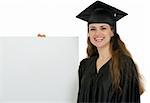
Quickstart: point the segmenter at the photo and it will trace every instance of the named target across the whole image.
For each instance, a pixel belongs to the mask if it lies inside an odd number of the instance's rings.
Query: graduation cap
[[[88,7],[79,14],[76,17],[83,20],[88,22],[89,24],[92,23],[106,23],[112,26],[112,28],[113,26],[116,33],[116,22],[128,14],[116,8],[104,3],[100,1],[97,1],[95,2]]]

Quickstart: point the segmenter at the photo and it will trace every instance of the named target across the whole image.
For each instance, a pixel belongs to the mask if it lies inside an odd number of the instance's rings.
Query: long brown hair
[[[122,90],[120,84],[120,76],[121,76],[120,72],[120,68],[121,62],[120,57],[121,59],[123,55],[128,56],[130,58],[132,58],[131,54],[126,47],[123,41],[122,41],[117,33],[116,32],[112,38],[111,37],[110,44],[110,51],[112,56],[111,61],[113,62],[110,62],[110,67],[111,67],[110,71],[112,78],[113,81],[112,82],[113,87],[115,90],[119,90],[121,94]],[[93,56],[97,56],[99,55],[96,46],[93,45],[90,41],[89,37],[88,36],[87,43],[88,45],[87,50],[87,54],[88,58],[89,58]],[[137,71],[136,79],[138,80],[139,87],[139,91],[141,95],[144,91],[144,87],[143,85],[141,76],[139,72],[138,73],[138,68],[136,64],[135,64]],[[88,26],[89,28],[89,23]],[[127,65],[126,67],[128,68]]]

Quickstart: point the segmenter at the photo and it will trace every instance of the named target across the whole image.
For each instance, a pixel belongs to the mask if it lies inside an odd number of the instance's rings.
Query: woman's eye
[[[90,31],[94,31],[96,29],[93,28],[91,29],[90,30]]]
[[[101,28],[102,30],[106,30],[108,28]]]

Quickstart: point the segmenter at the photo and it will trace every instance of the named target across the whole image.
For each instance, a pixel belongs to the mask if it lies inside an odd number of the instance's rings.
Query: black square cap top
[[[107,23],[113,25],[114,25],[115,22],[115,25],[117,21],[128,14],[118,9],[107,4],[100,1],[97,1],[95,2],[88,7],[79,14],[76,17],[83,20],[88,22],[89,23]]]

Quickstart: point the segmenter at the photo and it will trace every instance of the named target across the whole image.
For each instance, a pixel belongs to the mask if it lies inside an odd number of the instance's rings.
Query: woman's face
[[[105,23],[91,23],[93,24],[89,24],[88,30],[89,29],[88,31],[91,43],[98,48],[102,48],[110,44],[111,37],[114,35],[113,31],[111,29],[110,25]]]

